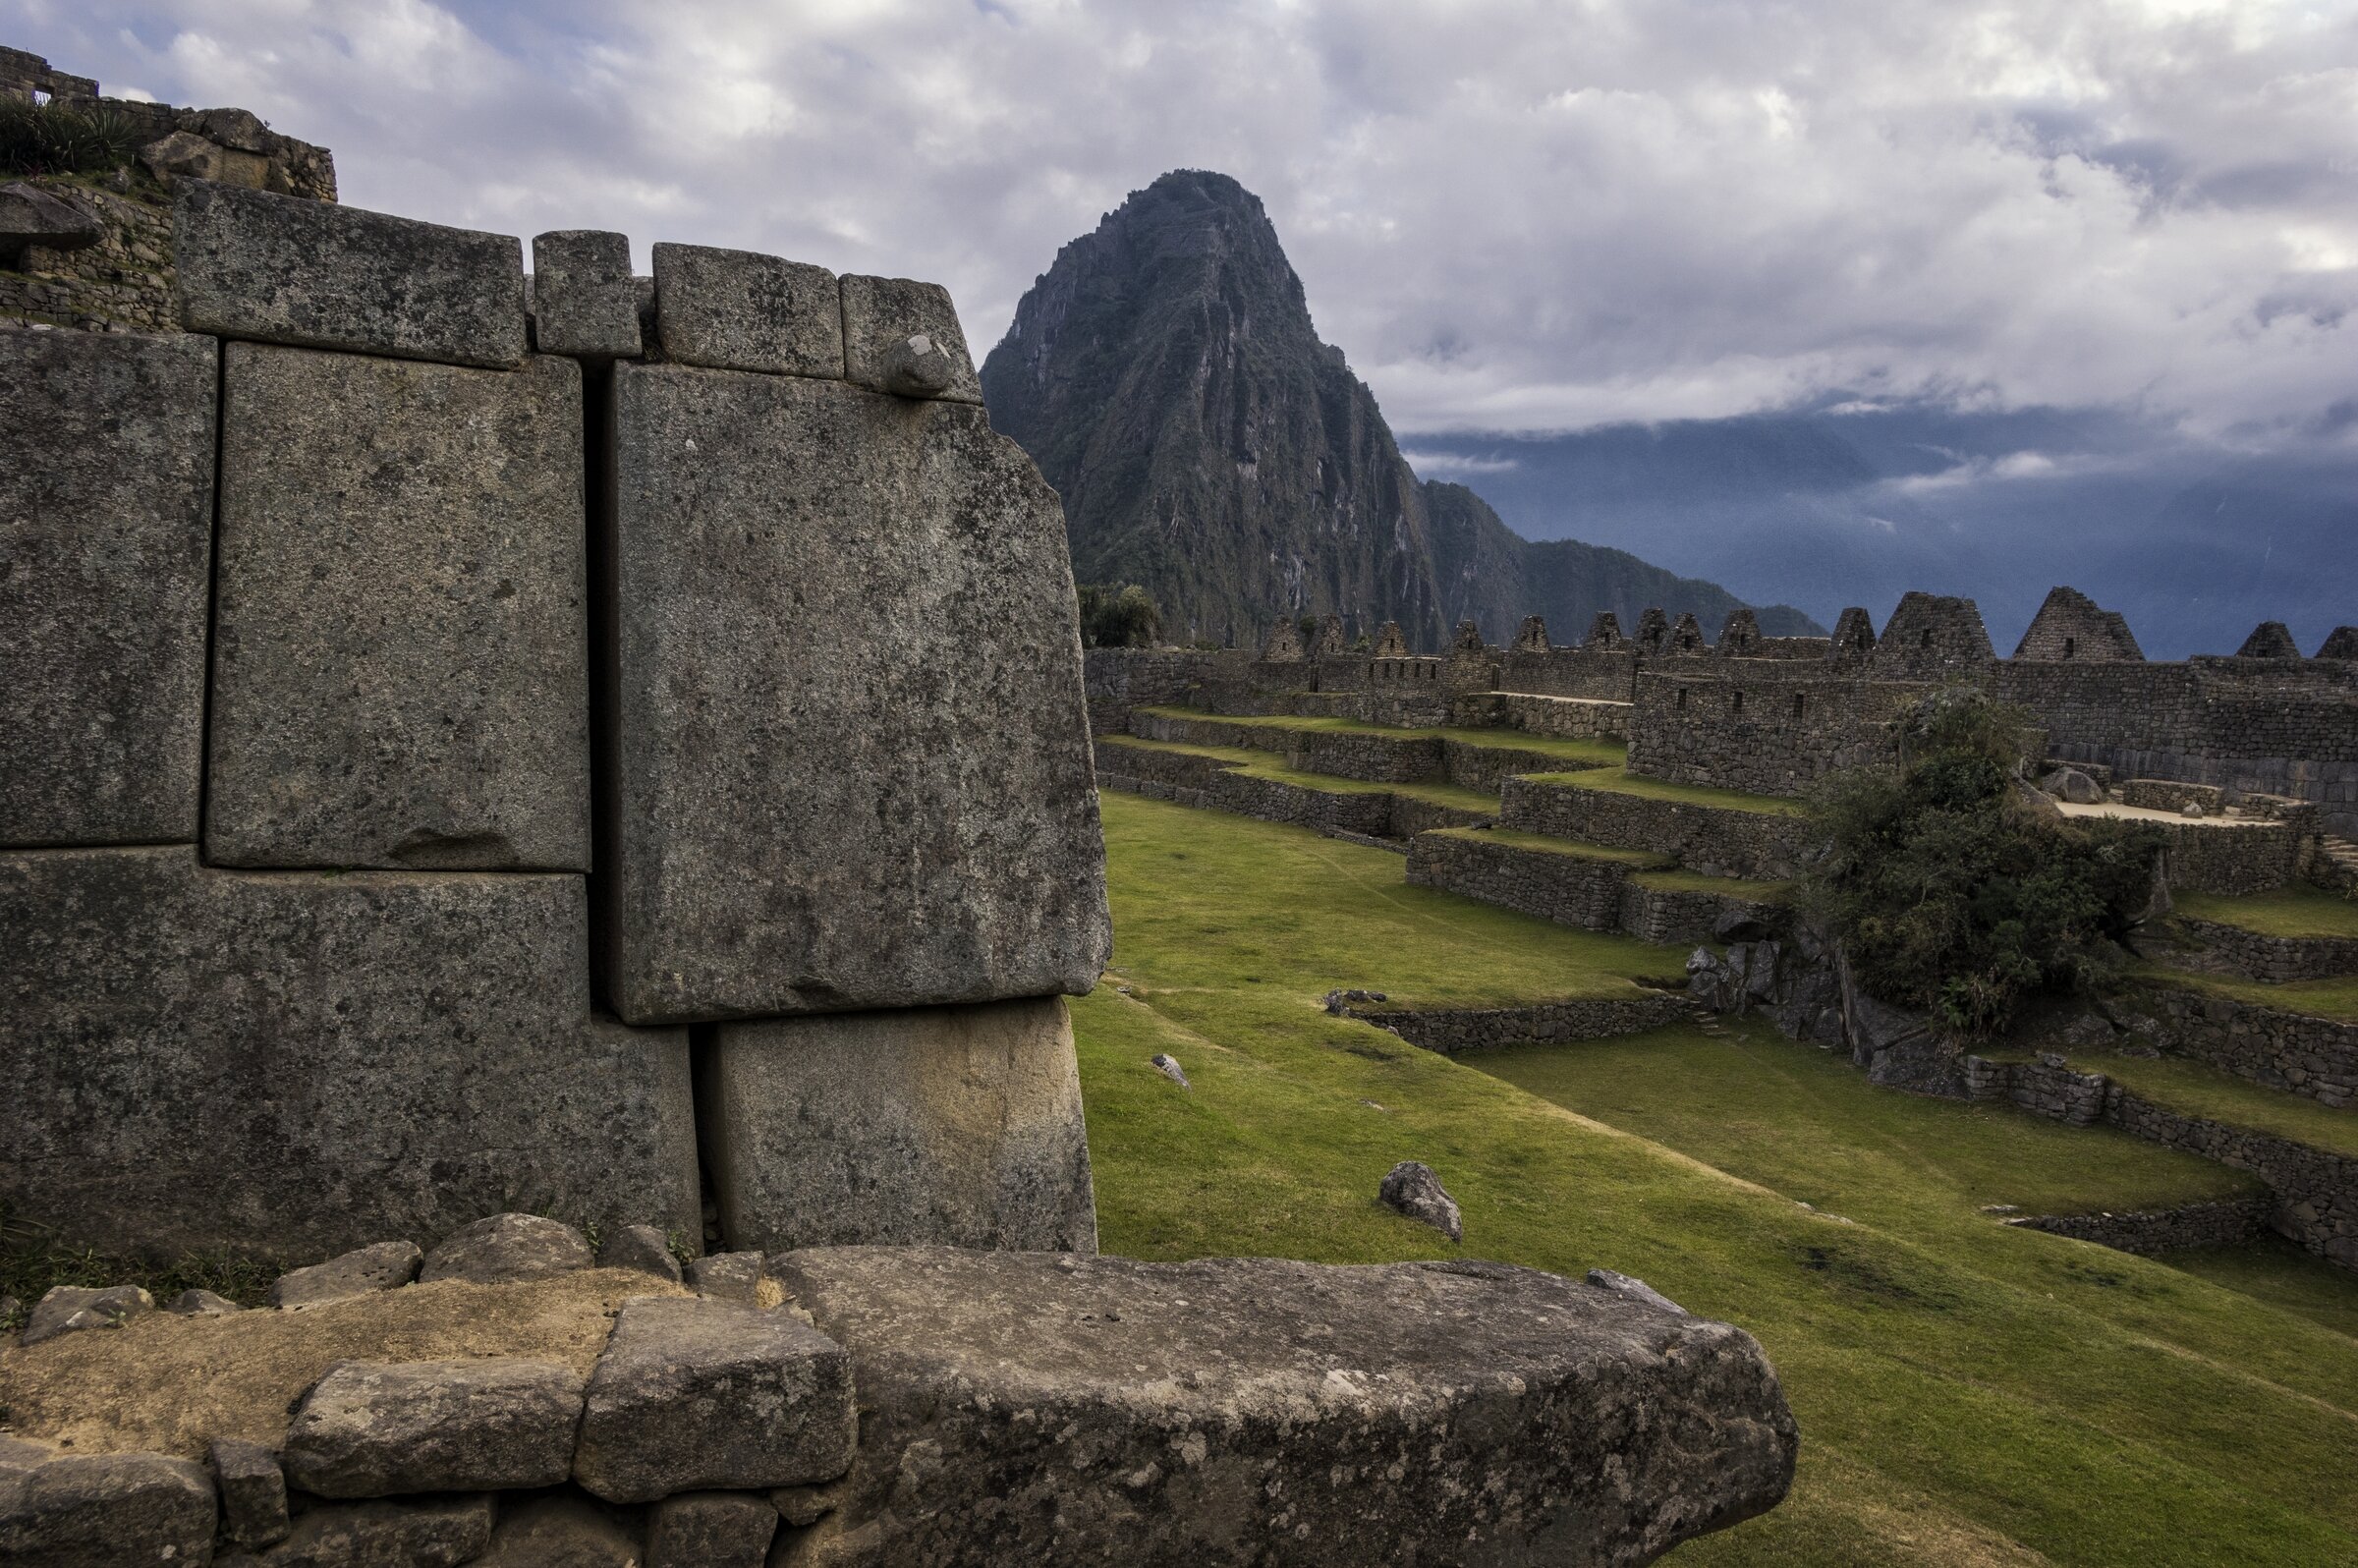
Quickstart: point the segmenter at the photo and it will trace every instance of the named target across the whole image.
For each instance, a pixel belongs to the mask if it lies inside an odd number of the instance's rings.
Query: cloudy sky
[[[836,267],[933,277],[951,284],[981,349],[1059,245],[1167,167],[1221,168],[1263,196],[1305,280],[1322,334],[1344,347],[1400,431],[1564,431],[1616,420],[1723,416],[1824,399],[1936,399],[1967,408],[2121,407],[2245,450],[2358,425],[2358,0],[2274,5],[2265,0],[1828,0],[1823,4],[1653,0],[1310,0],[1260,4],[1060,0],[564,0],[496,5],[407,0],[0,0],[0,38],[127,93],[253,107],[279,128],[334,147],[347,201],[503,232],[596,226],[664,238],[760,248]]]

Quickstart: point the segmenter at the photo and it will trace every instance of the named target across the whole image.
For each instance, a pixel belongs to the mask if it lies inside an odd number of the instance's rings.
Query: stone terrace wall
[[[2203,946],[2198,962],[2204,967],[2265,982],[2280,982],[2358,975],[2358,937],[2280,937],[2182,915],[2175,917],[2182,929]]]
[[[2164,874],[2170,888],[2224,895],[2261,892],[2285,885],[2298,875],[2313,826],[2303,821],[2278,822],[2145,821],[2162,834]]]
[[[16,572],[0,581],[0,1194],[16,1216],[108,1251],[302,1257],[526,1206],[578,1222],[647,1221],[700,1240],[700,1164],[735,1235],[764,1247],[881,1239],[1091,1250],[1095,1236],[1070,1033],[1058,995],[1091,987],[1110,946],[1071,585],[1057,501],[1020,451],[990,430],[950,303],[941,290],[736,252],[657,246],[651,343],[621,235],[542,235],[529,321],[520,242],[187,177],[173,206],[178,333],[0,332],[0,515],[20,520]],[[985,1116],[938,1100],[945,1074]]]
[[[2140,1028],[2175,1053],[2197,1058],[2250,1080],[2340,1107],[2358,1103],[2358,1024],[2308,1016],[2189,989],[2151,987],[2140,996],[2140,1007],[2152,1015]]]
[[[1784,796],[1796,796],[1828,772],[1866,765],[1886,755],[1882,724],[1927,688],[1919,685],[1858,679],[1810,662],[1739,659],[1682,669],[1674,660],[1654,665],[1639,677],[1630,724],[1629,769],[1672,781]]]
[[[1569,853],[1531,849],[1499,841],[1480,832],[1419,834],[1410,845],[1407,880],[1539,917],[1560,924],[1604,931],[1619,929],[1624,887],[1632,867],[1626,861]]]
[[[2024,1216],[2006,1220],[2009,1225],[2073,1238],[2139,1256],[2152,1256],[2182,1250],[2241,1246],[2267,1231],[2274,1204],[2270,1199],[2246,1199],[2189,1204],[2167,1209],[2046,1216]]]
[[[1711,875],[1782,881],[1795,875],[1811,843],[1813,831],[1807,817],[1661,800],[1614,791],[1588,789],[1520,777],[1505,781],[1499,822],[1506,828],[1664,855],[1690,868]]]
[[[1608,1037],[1690,1021],[1694,1009],[1682,997],[1666,992],[1642,992],[1630,996],[1579,999],[1509,1007],[1425,1010],[1401,1007],[1347,1005],[1339,1009],[1344,1015],[1379,1026],[1415,1045],[1448,1056],[1530,1043],[1560,1043]]]
[[[1544,696],[1517,693],[1491,693],[1459,699],[1450,721],[1464,727],[1495,727],[1517,729],[1531,734],[1573,739],[1596,738],[1628,741],[1632,704],[1626,701]]]

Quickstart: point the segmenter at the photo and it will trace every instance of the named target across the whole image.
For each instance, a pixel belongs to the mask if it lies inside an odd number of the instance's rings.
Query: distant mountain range
[[[2050,587],[2067,583],[2125,615],[2150,657],[2233,651],[2260,620],[2284,620],[2307,652],[2334,626],[2358,618],[2358,454],[2326,430],[2259,456],[2200,445],[2128,415],[2039,409],[1981,415],[1931,407],[1864,408],[1829,399],[1825,407],[1786,415],[1600,428],[1546,438],[1448,435],[1411,437],[1409,459],[1425,475],[1461,476],[1526,535],[1643,545],[1651,557],[1830,619],[1846,603],[1867,605],[1880,621],[1909,588],[1976,597],[2001,653],[2008,652]]]
[[[1544,615],[1556,642],[1577,640],[1598,610],[1614,610],[1627,627],[1645,606],[1694,613],[1711,631],[1743,601],[1713,583],[1675,575],[1623,550],[1555,537],[1538,543],[1517,534],[1475,490],[1450,481],[1421,482],[1402,455],[1372,394],[1315,330],[1303,290],[1258,198],[1223,174],[1179,170],[1134,194],[1094,232],[1069,243],[1019,305],[1013,324],[981,370],[993,423],[1028,449],[1062,497],[1076,575],[1082,582],[1142,583],[1163,605],[1165,636],[1253,646],[1280,617],[1338,612],[1359,632],[1396,619],[1413,645],[1437,649],[1463,618],[1499,643],[1531,612]],[[1762,629],[1773,636],[1823,631],[1798,609],[1759,607]]]

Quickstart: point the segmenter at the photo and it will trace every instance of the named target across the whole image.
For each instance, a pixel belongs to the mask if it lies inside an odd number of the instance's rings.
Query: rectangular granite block
[[[651,1023],[992,1000],[1090,989],[1110,944],[1071,583],[1058,502],[1026,456],[971,405],[890,398],[838,382],[624,364],[615,368],[611,760],[601,770],[615,794],[599,855],[609,945],[603,981],[625,1020]]]
[[[823,267],[754,252],[708,247],[657,243],[652,249],[658,340],[663,358],[686,365],[838,379],[845,374],[843,325],[836,278]]]
[[[629,239],[623,234],[594,231],[555,231],[536,236],[533,242],[533,297],[535,346],[539,352],[594,359],[635,358],[643,352],[637,289],[631,270]]]
[[[631,1030],[590,1011],[584,879],[562,874],[234,872],[201,868],[190,847],[18,852],[0,857],[0,1197],[16,1215],[106,1252],[173,1254],[215,1248],[273,1259],[313,1259],[391,1238],[435,1238],[486,1214],[523,1209],[579,1223],[644,1224],[698,1233],[698,1183],[686,1032]]]
[[[487,366],[514,366],[526,354],[522,250],[517,238],[441,226],[367,210],[188,179],[176,198],[174,246],[182,324],[193,331],[277,343]]]
[[[509,373],[245,343],[227,347],[219,579],[205,846],[210,862],[241,867],[588,869],[589,861],[588,627],[580,366],[545,355]]]
[[[1095,1252],[1094,1199],[1073,1036],[1064,1000],[1053,996],[981,1005],[850,1013],[721,1025],[699,1064],[702,1150],[724,1233],[734,1246],[768,1251],[821,1245],[924,1243],[1026,1251]]]
[[[893,345],[921,335],[946,358],[947,384],[932,396],[979,404],[983,401],[978,374],[950,296],[940,285],[911,280],[848,274],[839,280],[848,379],[872,390],[901,392],[893,382],[887,356]]]
[[[202,337],[0,331],[0,846],[193,840],[198,813],[212,521],[217,345]]]

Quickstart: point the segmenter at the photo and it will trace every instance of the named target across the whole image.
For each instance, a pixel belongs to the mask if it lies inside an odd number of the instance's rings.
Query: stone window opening
[[[1806,696],[1798,693],[1792,697],[1792,714],[1794,718],[1799,719],[1805,716],[1806,708]]]
[[[2068,636],[2064,639],[2063,647],[2063,658],[2073,657],[2076,650],[2076,639]]]
[[[1687,689],[1682,686],[1676,690],[1676,697],[1675,705],[1677,709],[1683,710],[1687,707],[1689,694]]]
[[[1732,711],[1736,714],[1741,715],[1744,709],[1745,694],[1739,690],[1732,694]]]
[[[1921,646],[1927,649],[1933,648],[1935,638],[1934,630],[1928,629],[1921,634]]]

